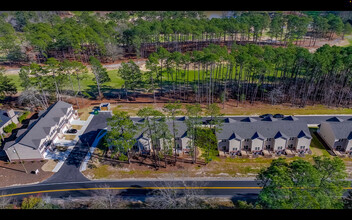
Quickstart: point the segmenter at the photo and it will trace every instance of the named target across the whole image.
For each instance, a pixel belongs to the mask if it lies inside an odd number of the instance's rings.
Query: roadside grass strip
[[[154,190],[161,189],[197,189],[201,190],[208,189],[222,189],[226,190],[233,189],[247,189],[251,190],[258,189],[263,189],[263,187],[101,187],[97,188],[87,188],[67,189],[47,190],[39,191],[27,192],[10,194],[0,195],[0,199],[2,197],[16,196],[20,195],[37,194],[55,192],[79,191],[100,190],[108,190],[106,189],[113,190],[125,190],[136,189],[143,190],[150,189]],[[346,187],[342,189],[352,190],[352,187]],[[293,188],[291,187],[283,187],[287,189]],[[300,187],[300,188],[304,189],[301,187]]]

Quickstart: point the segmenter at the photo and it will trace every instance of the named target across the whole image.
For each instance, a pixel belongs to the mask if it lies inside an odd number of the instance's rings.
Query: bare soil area
[[[20,162],[16,162],[15,164],[2,161],[0,161],[0,187],[5,187],[17,185],[30,184],[41,182],[45,180],[54,174],[53,172],[44,171],[41,167],[49,161],[45,160],[42,160],[44,161],[24,161],[24,165],[28,173],[26,173],[21,163]],[[34,174],[30,172],[37,170],[35,169],[39,169],[39,174]]]

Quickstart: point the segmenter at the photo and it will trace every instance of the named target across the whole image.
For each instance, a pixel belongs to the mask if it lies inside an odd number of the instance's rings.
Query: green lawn
[[[310,132],[312,136],[312,140],[311,143],[310,148],[312,151],[314,155],[319,156],[323,156],[332,157],[327,151],[321,142],[319,141],[314,132],[316,132],[317,129],[315,128],[310,128]]]
[[[120,89],[124,83],[124,81],[118,74],[116,69],[114,70],[109,70],[107,71],[111,81],[101,85],[109,87],[113,89]],[[198,79],[198,70],[197,69],[193,70],[189,70],[188,72],[180,71],[177,75],[177,83],[184,83],[184,81],[188,79],[191,83],[192,82]],[[80,81],[82,91],[83,90],[90,90],[91,87],[95,88],[95,83],[94,74],[90,71],[83,80]],[[164,72],[163,75],[163,84],[170,84],[176,80],[176,70],[171,75]],[[23,91],[23,89],[20,85],[21,80],[18,74],[9,74],[8,77],[14,82],[16,87],[19,92]],[[222,70],[223,74],[221,75],[216,76],[221,79],[225,77],[226,75],[227,68],[223,66]],[[74,86],[74,90],[77,91],[78,89],[78,83],[76,78],[72,77],[73,84]],[[232,76],[227,76],[233,79],[235,78],[236,70],[234,67],[232,70]],[[267,78],[272,80],[274,76],[273,72],[272,74],[267,74]],[[200,79],[203,80],[203,70],[199,71]],[[65,84],[67,89],[71,89],[71,84],[68,82]],[[244,79],[246,74],[243,72],[241,78]],[[278,77],[282,76],[281,75],[281,71],[278,71]],[[207,79],[206,75],[209,75],[209,72],[204,76],[206,81],[209,77]],[[213,74],[216,74],[215,70]],[[212,76],[215,77],[216,75]]]

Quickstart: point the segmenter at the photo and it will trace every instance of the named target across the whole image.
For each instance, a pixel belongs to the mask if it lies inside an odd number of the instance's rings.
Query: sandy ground
[[[14,186],[15,185],[29,184],[41,182],[45,180],[54,174],[55,173],[46,171],[48,167],[44,167],[45,170],[42,169],[42,166],[48,162],[43,160],[42,162],[40,161],[30,162],[32,161],[26,161],[24,162],[24,166],[28,172],[29,173],[26,173],[21,163],[17,162],[16,164],[8,163],[1,161],[0,162],[0,187]],[[36,170],[37,168],[40,172],[37,174],[32,174],[31,172]]]
[[[351,43],[347,40],[352,37],[352,36],[348,35],[350,36],[345,36],[345,38],[343,41],[341,37],[337,37],[337,38],[330,41],[329,41],[325,39],[321,39],[317,40],[315,46],[313,47],[304,46],[304,47],[309,49],[310,52],[313,52],[317,50],[317,49],[325,44],[327,44],[331,46],[335,45],[338,46],[345,46],[350,44]],[[122,62],[128,62],[128,60],[118,60],[113,63],[105,64],[102,65],[109,70],[111,70],[118,69],[121,65]],[[20,68],[11,66],[3,66],[6,70],[6,74],[18,74],[20,70]],[[148,60],[144,58],[141,58],[137,59],[133,59],[136,64],[140,67],[142,71],[146,71],[145,65],[145,61]],[[264,36],[260,39],[264,41],[271,39],[267,36]],[[190,70],[198,68],[191,65]]]
[[[48,160],[41,168],[43,171],[50,172],[54,169],[57,164],[58,163],[53,160]]]

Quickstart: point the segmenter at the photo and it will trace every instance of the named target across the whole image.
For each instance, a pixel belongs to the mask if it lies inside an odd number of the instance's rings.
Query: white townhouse
[[[218,150],[224,154],[236,155],[243,151],[250,153],[260,153],[264,150],[275,153],[284,153],[285,149],[289,149],[298,152],[308,152],[310,144],[312,138],[306,123],[305,122],[301,122],[296,118],[292,116],[285,117],[287,118],[279,119],[269,117],[259,120],[249,117],[241,120],[237,120],[230,118],[225,119],[220,131],[216,133],[218,141]]]
[[[64,138],[64,132],[70,128],[70,121],[78,117],[76,112],[73,108],[72,105],[62,101],[59,101],[52,105],[45,111],[40,112],[40,114],[37,120],[31,121],[27,129],[25,130],[20,130],[17,135],[19,136],[14,140],[6,143],[4,149],[10,161],[19,160],[19,156],[23,160],[39,160],[44,159],[46,150],[51,149],[55,141]]]
[[[340,153],[347,154],[352,154],[352,118],[345,120],[342,119],[338,117],[333,117],[321,123],[320,127],[317,132],[319,135],[326,143],[332,150],[339,151]]]

